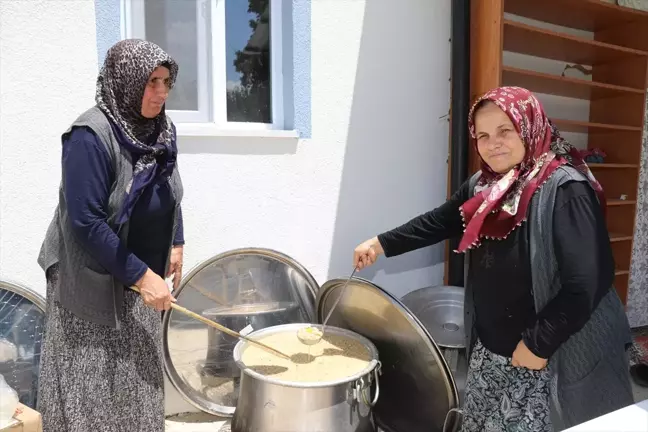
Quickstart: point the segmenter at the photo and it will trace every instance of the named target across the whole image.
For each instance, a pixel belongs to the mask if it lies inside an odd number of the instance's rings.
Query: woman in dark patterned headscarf
[[[38,408],[43,417],[44,432],[73,432],[134,430],[151,432],[164,431],[163,379],[160,311],[168,310],[174,299],[164,278],[172,276],[174,288],[178,286],[181,276],[184,239],[181,208],[182,188],[176,165],[177,153],[175,128],[165,113],[165,102],[177,76],[178,65],[156,44],[139,40],[123,40],[110,49],[97,81],[96,106],[82,114],[63,135],[62,179],[58,207],[43,244],[38,260],[47,277],[47,309],[46,328],[41,357]],[[138,286],[141,296],[130,290],[129,286]]]
[[[575,148],[565,141],[547,117],[538,99],[528,90],[517,87],[501,87],[486,93],[471,108],[469,120],[470,130],[481,161],[481,170],[472,177],[443,205],[399,227],[364,242],[355,249],[354,263],[360,268],[373,264],[379,255],[395,256],[451,238],[461,238],[457,252],[467,252],[467,271],[465,301],[466,348],[470,358],[463,410],[463,432],[502,431],[551,432],[567,428],[633,403],[625,351],[631,341],[629,327],[622,305],[613,287],[614,262],[605,222],[605,199],[602,189]]]

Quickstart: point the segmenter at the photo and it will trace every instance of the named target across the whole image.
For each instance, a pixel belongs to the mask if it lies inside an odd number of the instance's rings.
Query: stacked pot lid
[[[329,324],[351,330],[364,336],[373,342],[378,350],[383,372],[380,378],[380,397],[374,411],[377,424],[387,432],[417,432],[442,431],[447,412],[458,405],[458,392],[452,375],[441,351],[425,327],[409,309],[395,297],[380,287],[366,280],[354,278],[349,284],[343,297],[330,318]],[[339,295],[344,284],[345,279],[336,279],[326,283],[319,292],[317,313],[319,320],[324,318]]]
[[[281,253],[266,249],[249,248],[230,251],[207,260],[196,267],[184,279],[176,294],[178,304],[236,331],[245,333],[276,325],[315,321],[315,301],[318,285],[309,272],[293,259]],[[226,416],[233,415],[238,397],[238,388],[240,373],[233,359],[232,352],[238,340],[174,311],[165,314],[163,325],[164,337],[165,367],[170,380],[184,398],[199,409],[215,415]]]
[[[37,402],[37,398],[41,345],[44,328],[45,314],[45,298],[37,292],[21,284],[0,280],[0,372],[9,386],[17,392],[21,403],[35,409]]]

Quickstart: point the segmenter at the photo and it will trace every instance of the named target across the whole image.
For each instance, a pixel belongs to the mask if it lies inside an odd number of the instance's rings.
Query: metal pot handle
[[[379,377],[381,370],[382,365],[380,361],[378,361],[377,365],[373,372],[374,374],[376,385],[376,391],[374,396],[373,401],[369,402],[366,392],[367,388],[371,392],[371,379],[369,379],[369,383],[366,387],[362,386],[358,383],[356,384],[358,391],[362,398],[362,400],[369,408],[373,408],[376,404],[379,398],[380,392]]]
[[[446,414],[442,431],[444,432],[448,432],[447,429],[449,417],[452,412],[455,412],[459,417],[463,417],[463,410],[459,408],[451,408]],[[457,422],[453,423],[456,427]],[[451,432],[455,430],[455,428],[453,428]]]

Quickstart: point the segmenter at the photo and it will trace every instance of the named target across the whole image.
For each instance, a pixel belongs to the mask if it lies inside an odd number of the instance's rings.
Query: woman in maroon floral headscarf
[[[447,202],[399,227],[366,241],[357,247],[354,254],[354,264],[361,268],[372,265],[379,255],[395,256],[455,237],[461,237],[457,252],[467,253],[468,270],[466,284],[465,312],[466,344],[470,359],[463,413],[463,431],[511,431],[548,432],[572,426],[633,403],[625,352],[631,341],[629,326],[621,303],[613,288],[614,263],[605,221],[605,198],[601,187],[575,149],[563,139],[547,117],[539,101],[529,90],[516,87],[502,87],[489,92],[477,100],[469,114],[470,131],[481,159],[481,171],[468,180]]]

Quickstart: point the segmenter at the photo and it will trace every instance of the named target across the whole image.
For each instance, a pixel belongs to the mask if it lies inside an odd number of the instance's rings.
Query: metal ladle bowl
[[[314,326],[308,326],[302,328],[298,330],[297,335],[298,338],[303,344],[311,346],[316,344],[320,342],[324,335],[323,331],[318,328]]]
[[[359,267],[356,266],[342,288],[340,294],[328,313],[323,322],[321,330],[314,326],[310,326],[304,327],[298,330],[297,335],[298,339],[305,345],[314,345],[320,342],[324,336],[327,323],[333,312],[343,297],[349,283],[353,278]]]

